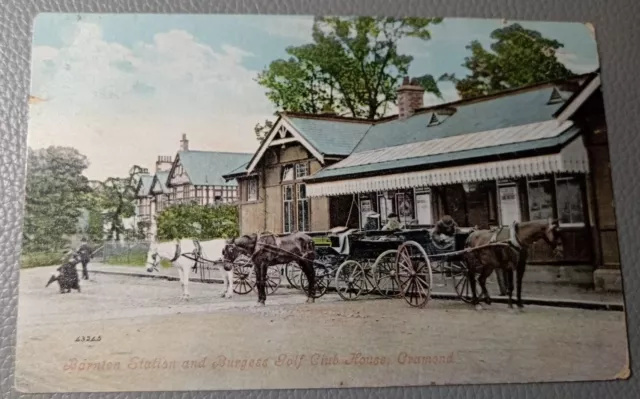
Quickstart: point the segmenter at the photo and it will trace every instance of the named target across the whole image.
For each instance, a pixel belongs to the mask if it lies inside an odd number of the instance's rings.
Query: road
[[[44,288],[52,268],[21,270],[16,371],[17,390],[24,392],[76,392],[351,387],[369,387],[411,385],[601,380],[610,379],[627,368],[627,340],[623,312],[599,311],[531,306],[520,312],[511,312],[505,305],[495,304],[480,312],[461,302],[432,300],[425,309],[412,309],[402,300],[373,299],[345,302],[330,293],[313,304],[304,304],[305,298],[298,291],[282,289],[268,298],[266,307],[256,307],[253,294],[221,299],[222,285],[190,283],[191,301],[179,302],[180,284],[174,281],[97,274],[82,286],[82,293],[60,295],[56,287]],[[80,342],[79,337],[94,337],[94,342]]]

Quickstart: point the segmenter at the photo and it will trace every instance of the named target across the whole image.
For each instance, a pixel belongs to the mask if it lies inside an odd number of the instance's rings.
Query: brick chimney
[[[172,163],[172,157],[170,156],[158,156],[156,163],[156,169],[155,167],[156,172],[167,172],[171,169]]]
[[[186,133],[182,135],[182,139],[180,142],[180,151],[189,151],[189,142],[187,139]]]
[[[416,109],[422,108],[424,105],[424,97],[425,89],[419,85],[416,78],[409,80],[409,77],[404,77],[402,84],[397,91],[397,102],[399,113],[398,115],[401,120],[406,119],[413,115]]]

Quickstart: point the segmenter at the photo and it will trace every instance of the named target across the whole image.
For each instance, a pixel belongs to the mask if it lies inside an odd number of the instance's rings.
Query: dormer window
[[[439,125],[440,123],[440,122],[435,112],[433,112],[429,122],[427,126],[429,127]]]
[[[554,87],[550,97],[547,103],[549,105],[561,103],[565,101],[565,100],[557,88]]]

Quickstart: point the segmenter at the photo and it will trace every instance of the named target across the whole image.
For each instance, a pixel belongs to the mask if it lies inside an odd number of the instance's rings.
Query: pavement
[[[597,292],[593,289],[569,284],[526,282],[523,285],[523,303],[531,305],[538,305],[580,308],[602,310],[614,310],[621,311],[625,308],[623,294],[619,292]],[[148,273],[144,267],[111,265],[98,263],[89,264],[90,273],[119,275],[143,278],[157,278],[172,281],[179,280],[178,271],[174,268],[163,268],[158,272]],[[457,295],[450,279],[441,280],[438,275],[434,275],[434,285],[431,296],[436,299],[445,299],[458,300]],[[496,282],[490,279],[488,285],[492,299],[498,303],[507,303],[507,298],[498,295]],[[222,279],[217,277],[217,272],[213,271],[207,278],[210,283],[223,283]],[[202,282],[200,274],[192,273],[190,277],[190,282]],[[292,288],[283,276],[280,287]]]

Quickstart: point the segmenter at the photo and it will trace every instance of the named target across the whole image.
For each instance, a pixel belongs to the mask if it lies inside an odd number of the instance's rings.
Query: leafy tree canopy
[[[398,44],[401,39],[410,37],[425,40],[431,39],[429,27],[443,20],[436,18],[317,17],[314,22],[312,36],[313,42],[305,45],[289,47],[285,50],[291,57],[274,61],[258,75],[256,81],[267,89],[267,96],[279,110],[309,113],[319,113],[330,109],[335,113],[371,119],[385,115],[388,104],[395,103],[397,86],[401,78],[407,75],[413,56],[399,53]],[[418,79],[427,91],[441,97],[436,80],[429,74]]]
[[[24,243],[25,251],[56,251],[65,247],[68,243],[68,238],[77,232],[78,221],[82,213],[81,209],[87,205],[87,196],[90,191],[88,179],[82,174],[89,165],[88,159],[77,150],[69,147],[52,146],[44,149],[29,149],[27,163],[26,196],[24,231]]]
[[[459,95],[463,98],[468,98],[491,94],[508,89],[537,83],[544,81],[567,78],[575,75],[559,61],[555,52],[565,46],[556,40],[543,37],[539,32],[523,28],[520,24],[515,23],[505,27],[494,30],[490,37],[496,41],[490,45],[490,50],[485,49],[479,41],[475,40],[465,47],[472,53],[466,57],[463,66],[470,70],[470,75],[460,79],[453,74],[445,74],[440,77],[439,81],[449,81],[454,83]]]

